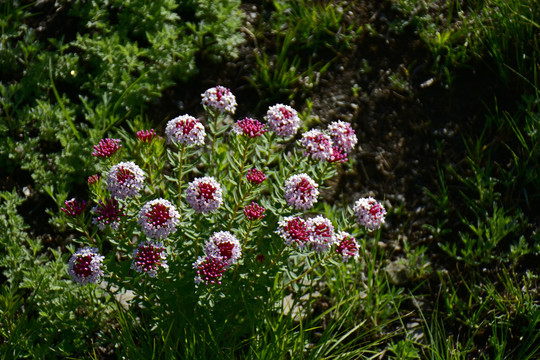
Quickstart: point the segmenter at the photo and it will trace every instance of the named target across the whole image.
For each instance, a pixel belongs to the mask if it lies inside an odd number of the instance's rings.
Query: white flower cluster
[[[285,183],[285,198],[289,206],[293,207],[297,210],[301,209],[306,210],[312,207],[317,202],[317,198],[319,194],[318,188],[318,184],[306,174],[300,174],[291,176]]]
[[[301,121],[296,111],[291,107],[287,105],[280,104],[276,104],[268,109],[265,119],[270,129],[278,136],[284,138],[288,138],[296,134],[297,131],[300,126]]]
[[[237,105],[236,99],[230,90],[222,86],[218,85],[218,86],[211,88],[207,90],[201,95],[202,99],[202,104],[210,108],[217,110],[222,113],[229,112],[227,113],[233,114],[235,113]]]
[[[336,236],[336,242],[338,245],[336,251],[336,253],[340,254],[343,258],[343,262],[347,262],[351,258],[356,260],[359,255],[359,247],[357,242],[355,238],[350,234],[341,230]]]
[[[296,245],[302,250],[308,243],[309,239],[309,235],[307,230],[306,221],[299,217],[289,216],[279,221],[278,225],[278,229],[276,232],[284,241],[286,245],[291,246]]]
[[[330,219],[320,215],[306,220],[299,217],[292,216],[286,217],[280,221],[276,232],[284,241],[286,245],[291,246],[296,244],[301,249],[308,247],[315,251],[320,253],[327,252],[336,242],[336,238],[334,232],[334,227]]]
[[[124,199],[138,195],[144,184],[145,176],[144,172],[134,162],[130,161],[131,162],[121,162],[116,165],[112,166],[108,174],[107,181],[107,186],[113,197],[120,199]]]
[[[159,199],[155,199],[148,202],[142,207],[138,215],[138,222],[146,236],[146,237],[155,239],[166,238],[175,231],[179,221],[179,214],[175,206],[170,201],[160,198]]]
[[[105,256],[100,255],[97,248],[92,248],[88,246],[77,250],[71,257],[68,266],[68,272],[75,281],[81,285],[89,283],[97,283],[103,274],[101,267]]]
[[[359,224],[366,227],[370,230],[374,230],[378,229],[385,220],[386,211],[382,204],[377,202],[374,198],[370,197],[366,198],[361,198],[357,200],[353,208]]]
[[[200,146],[204,144],[206,133],[203,125],[199,121],[198,119],[189,115],[183,115],[170,120],[167,124],[165,131],[169,143],[173,143],[179,145],[196,145]]]
[[[219,232],[215,232],[206,243],[205,246],[204,251],[207,257],[218,258],[222,259],[223,261],[227,263],[227,268],[231,265],[236,263],[240,258],[242,254],[241,246],[239,240],[233,235],[228,231],[221,231]]]
[[[306,225],[309,237],[309,242],[315,251],[320,253],[328,251],[335,242],[334,227],[329,219],[320,215],[306,220]]]
[[[352,128],[350,123],[339,120],[328,125],[327,132],[331,138],[335,146],[337,146],[341,149],[346,153],[350,153],[356,145],[358,140],[355,134],[355,132]]]
[[[202,178],[197,178],[189,184],[186,193],[186,200],[191,207],[197,212],[207,214],[215,211],[223,204],[222,191],[220,184],[212,177],[207,176]]]
[[[305,149],[305,155],[310,155],[312,158],[320,160],[329,160],[333,153],[333,143],[329,135],[326,134],[320,130],[316,129],[312,129],[302,135],[302,140],[301,138],[300,143]]]

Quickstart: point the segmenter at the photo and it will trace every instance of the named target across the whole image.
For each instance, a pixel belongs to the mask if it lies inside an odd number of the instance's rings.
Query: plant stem
[[[197,236],[195,244],[195,259],[197,259],[198,258],[199,250],[200,235],[201,235],[200,231],[201,227],[201,217],[202,215],[200,213],[196,215],[197,220],[196,221]]]
[[[242,246],[242,255],[244,258],[248,258],[245,255],[245,251],[247,244],[248,237],[251,230],[252,229],[253,221],[250,221],[249,226],[246,233]],[[232,280],[236,279],[236,277],[239,267],[237,264],[231,278]]]
[[[252,228],[253,222],[254,221],[250,221],[249,224],[249,226],[246,233],[242,246],[242,251],[243,255],[245,253],[245,249],[247,244],[247,239],[248,241],[249,234]]]
[[[181,203],[182,183],[183,162],[183,161],[185,150],[185,144],[182,144],[181,149],[179,156],[178,175],[178,211],[180,215],[180,220],[181,218]]]
[[[251,188],[250,186],[244,194],[240,201],[236,204],[228,226],[228,230],[230,230],[234,221],[236,215],[240,206],[250,193],[251,192]]]
[[[307,269],[301,274],[297,277],[291,280],[287,283],[284,286],[284,288],[288,287],[291,284],[300,280],[312,271],[317,267],[324,261],[332,254],[332,252],[328,252],[325,256],[325,257],[321,259],[315,264],[311,266]]]
[[[249,144],[249,139],[247,144],[245,144],[242,159],[241,165],[239,173],[240,178],[239,179],[237,188],[239,192],[241,191],[241,187],[244,179],[244,175],[243,172],[245,168],[246,161]],[[245,199],[249,194],[251,190],[252,187],[249,187],[242,197],[240,201],[236,204],[235,204],[228,228],[228,230],[230,230],[232,226],[234,220],[239,208],[242,204]]]
[[[215,151],[215,144],[217,136],[217,128],[219,116],[213,111],[209,111],[209,112],[211,116],[214,120],[212,131],[210,161],[211,165],[215,170],[215,155],[214,157]]]

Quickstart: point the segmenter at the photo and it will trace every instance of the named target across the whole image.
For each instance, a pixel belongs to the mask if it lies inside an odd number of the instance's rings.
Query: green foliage
[[[469,27],[474,35],[471,39],[471,51],[477,56],[484,58],[488,56],[491,60],[490,64],[503,81],[508,82],[517,75],[518,80],[526,82],[529,91],[538,87],[538,67],[540,52],[540,44],[537,37],[540,26],[540,8],[537,0],[513,0],[509,1],[495,0],[478,2],[471,12]]]
[[[24,201],[14,190],[13,192],[0,192],[0,243],[2,251],[0,258],[0,267],[6,280],[1,286],[0,299],[0,358],[22,358],[43,359],[51,356],[66,357],[85,357],[104,344],[103,336],[108,333],[112,314],[110,298],[94,287],[81,288],[70,280],[67,275],[67,256],[56,249],[45,250],[40,239],[32,239],[26,232],[27,227],[15,208]],[[98,337],[91,336],[94,333],[100,333]]]
[[[270,22],[261,22],[255,31],[262,44],[255,53],[257,65],[249,79],[251,84],[257,89],[263,99],[264,103],[282,99],[291,100],[298,96],[303,98],[308,94],[318,85],[320,77],[330,66],[333,60],[342,52],[350,50],[363,30],[362,25],[343,17],[348,8],[332,2],[304,0],[300,1],[282,0],[277,0],[272,3],[274,8]],[[273,37],[272,46],[266,46],[265,36]]]
[[[454,70],[464,66],[471,66],[477,59],[484,65],[488,65],[505,83],[512,79],[524,82],[531,92],[538,84],[538,57],[540,53],[540,46],[536,35],[540,26],[540,8],[537,0],[514,0],[510,1],[494,0],[465,2],[428,0],[396,0],[391,3],[404,17],[393,22],[392,26],[395,31],[401,31],[408,26],[412,27],[429,48],[433,56],[434,71],[445,76],[446,83],[451,84]],[[439,16],[442,12],[446,16]]]
[[[225,204],[224,216],[200,217],[183,204],[181,230],[166,250],[172,255],[168,276],[156,285],[129,268],[134,243],[143,236],[134,221],[140,204],[130,203],[123,233],[97,231],[88,212],[77,223],[70,223],[62,213],[52,212],[52,221],[64,230],[68,225],[83,233],[68,246],[54,238],[56,248],[48,249],[49,240],[30,234],[19,212],[25,203],[15,190],[0,192],[0,358],[97,358],[120,355],[132,358],[227,358],[454,359],[537,359],[539,352],[538,274],[527,268],[540,255],[540,238],[535,220],[539,194],[538,29],[540,22],[537,1],[503,0],[467,1],[393,0],[391,6],[403,15],[390,24],[391,31],[414,30],[433,53],[433,71],[451,87],[454,71],[464,66],[488,65],[501,80],[525,93],[516,111],[493,110],[479,131],[465,132],[463,160],[449,165],[441,142],[437,170],[438,186],[424,190],[433,203],[432,223],[423,225],[443,251],[442,262],[438,247],[397,236],[400,250],[380,241],[378,232],[373,239],[363,238],[358,262],[348,263],[280,250],[281,241],[273,232],[285,205],[281,197],[283,180],[294,171],[307,171],[321,183],[335,175],[335,169],[307,162],[299,151],[264,135],[276,147],[252,146],[229,135],[230,117],[209,123],[215,154],[186,149],[181,162],[180,151],[168,149],[163,139],[156,139],[148,146],[136,140],[135,131],[152,127],[149,108],[171,86],[192,78],[200,62],[227,60],[236,56],[242,18],[238,1],[107,0],[60,2],[56,11],[67,19],[63,35],[53,27],[40,30],[38,4],[15,0],[0,4],[0,168],[8,175],[23,168],[33,176],[35,189],[52,197],[59,206],[73,193],[80,194],[88,175],[106,172],[111,163],[98,164],[90,154],[93,146],[106,135],[121,138],[124,147],[115,161],[132,157],[150,177],[141,200],[163,195],[181,203],[187,180],[209,172],[227,184],[225,195],[235,205]],[[377,36],[372,24],[360,24],[347,14],[349,2],[277,0],[267,4],[253,33],[259,45],[255,55],[257,63],[249,79],[265,100],[307,97],[336,58],[356,47],[366,30]],[[195,271],[191,266],[208,232],[225,227],[247,241],[247,255],[265,254],[263,264],[246,259],[226,275],[222,292],[197,290],[193,282]],[[75,245],[87,243],[91,237],[108,253],[108,273],[123,275],[100,288],[94,286],[78,287],[67,276],[67,260]],[[261,190],[252,192],[242,179],[249,162],[259,160],[269,179]],[[264,220],[251,227],[243,220],[242,205],[260,199],[268,212]],[[322,212],[340,228],[348,230],[349,214],[341,214],[337,207],[319,204],[311,215]],[[408,269],[406,282],[393,284],[388,268],[392,263]],[[408,94],[407,77],[395,72],[389,78],[393,90]],[[103,179],[89,190],[94,201],[108,194]],[[361,72],[370,73],[375,64],[365,60]],[[125,303],[128,288],[135,291],[136,298]],[[356,95],[363,91],[356,83],[351,90]]]
[[[66,17],[67,35],[57,34],[54,28],[45,28],[47,39],[37,35],[36,30],[28,19],[39,16],[36,4],[22,5],[21,1],[5,2],[0,6],[1,20],[0,67],[4,81],[0,85],[0,115],[2,122],[0,144],[0,165],[9,169],[19,167],[29,171],[39,192],[58,195],[54,198],[58,205],[62,204],[72,189],[83,184],[87,176],[96,171],[90,154],[93,146],[114,126],[118,126],[127,118],[139,115],[169,87],[192,77],[197,72],[195,56],[216,60],[237,56],[236,48],[243,40],[238,31],[242,17],[238,0],[177,2],[169,0],[147,2],[142,0],[105,2],[97,1],[79,1],[63,4],[58,10]]]
[[[348,11],[347,6],[340,2],[336,3],[323,1],[302,0],[298,1],[284,0],[276,0],[272,2],[275,7],[274,20],[276,30],[281,26],[286,26],[290,29],[294,29],[294,35],[293,43],[298,49],[300,53],[308,53],[315,57],[319,52],[323,52],[324,50],[338,53],[349,49],[357,36],[358,36],[364,28],[359,24],[347,22],[343,14]]]

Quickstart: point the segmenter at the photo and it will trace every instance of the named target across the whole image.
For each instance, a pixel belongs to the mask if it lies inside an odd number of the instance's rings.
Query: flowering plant
[[[330,124],[326,130],[313,129],[305,132],[294,144],[301,122],[295,109],[281,104],[270,107],[265,118],[266,123],[248,117],[235,121],[236,100],[228,88],[216,87],[204,92],[202,102],[207,114],[202,120],[186,114],[169,120],[162,138],[153,130],[142,129],[124,141],[107,139],[95,146],[97,157],[103,166],[102,174],[90,175],[89,182],[94,207],[71,198],[62,210],[83,236],[76,240],[82,245],[70,260],[69,273],[81,285],[103,281],[102,286],[112,293],[131,291],[134,297],[129,306],[138,306],[141,311],[159,306],[163,315],[151,318],[156,322],[175,321],[186,324],[186,313],[177,309],[213,308],[215,317],[228,301],[249,299],[251,307],[259,310],[272,305],[264,294],[269,288],[300,289],[318,269],[357,259],[359,248],[356,238],[380,227],[387,213],[383,206],[372,198],[359,199],[347,209],[329,210],[320,193],[327,189],[326,181],[336,175],[342,163],[356,146],[357,138],[350,124],[341,121]]]

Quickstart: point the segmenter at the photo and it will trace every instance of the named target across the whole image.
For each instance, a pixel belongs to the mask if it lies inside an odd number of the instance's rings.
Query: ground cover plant
[[[3,358],[245,358],[536,359],[540,351],[538,273],[540,242],[538,234],[538,58],[539,4],[535,0],[498,1],[276,1],[95,2],[8,2],[2,6],[0,145],[0,280],[0,352]],[[280,103],[298,111],[298,130],[281,132],[268,114],[270,107]],[[361,206],[371,196],[386,211],[385,222],[369,230],[358,222]],[[219,112],[200,96],[221,83],[238,102]],[[350,125],[358,141],[353,149],[330,137],[341,149],[333,150],[328,162],[328,138],[342,122]],[[290,236],[307,223],[312,227],[332,224],[336,236],[330,245],[316,237]],[[304,190],[318,187],[317,203],[307,195],[302,203],[288,191],[296,180]],[[214,201],[198,201],[212,192]]]

